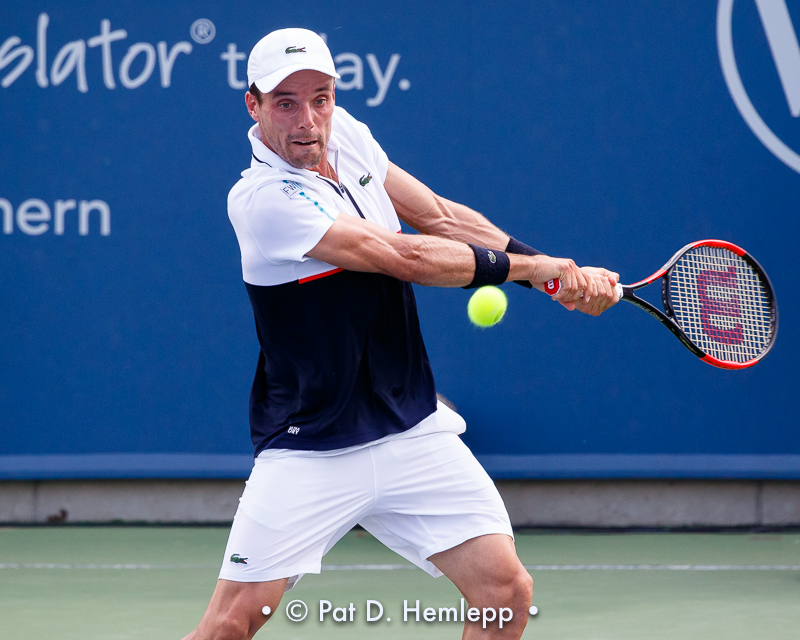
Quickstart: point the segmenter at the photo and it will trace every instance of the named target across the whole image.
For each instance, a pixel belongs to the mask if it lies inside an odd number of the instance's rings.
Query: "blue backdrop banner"
[[[468,421],[464,439],[496,477],[800,477],[800,445],[790,363],[800,358],[799,303],[792,282],[800,193],[800,0],[709,0],[694,3],[516,0],[507,3],[331,0],[299,16],[295,5],[257,2],[6,1],[0,8],[0,254],[0,479],[71,477],[241,477],[249,469],[248,393],[259,349],[241,274],[238,247],[226,213],[226,194],[250,161],[245,103],[247,53],[260,37],[277,27],[302,26],[325,35],[339,72],[336,101],[370,128],[391,159],[443,196],[476,208],[518,239],[551,254],[614,269],[629,283],[648,276],[686,242],[713,237],[740,244],[756,257],[772,278],[781,310],[781,329],[774,352],[754,368],[733,373],[703,365],[648,316],[624,304],[596,319],[565,311],[542,294],[509,285],[507,318],[489,330],[475,329],[466,318],[467,291],[417,288],[420,315],[439,390]]]

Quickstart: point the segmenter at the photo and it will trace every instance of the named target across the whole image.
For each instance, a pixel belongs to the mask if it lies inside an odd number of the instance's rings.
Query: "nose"
[[[313,128],[314,124],[312,116],[312,110],[310,105],[306,104],[300,107],[300,110],[298,124],[299,128],[309,129]]]

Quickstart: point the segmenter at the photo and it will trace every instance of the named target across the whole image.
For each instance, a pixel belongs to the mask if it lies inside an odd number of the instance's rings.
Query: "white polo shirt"
[[[258,125],[253,125],[248,134],[253,154],[250,168],[241,173],[242,177],[228,194],[228,212],[240,245],[244,281],[251,284],[269,286],[307,279],[335,270],[333,266],[306,256],[307,252],[314,248],[340,213],[363,217],[391,231],[398,232],[401,228],[397,215],[383,184],[388,170],[388,156],[373,138],[367,126],[354,119],[342,108],[337,106],[334,111],[331,134],[328,146],[328,159],[340,180],[339,185],[312,171],[294,168],[262,143]]]

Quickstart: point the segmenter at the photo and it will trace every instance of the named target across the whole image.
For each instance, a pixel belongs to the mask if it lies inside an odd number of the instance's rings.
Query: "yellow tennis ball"
[[[507,308],[507,298],[503,291],[497,287],[493,286],[485,286],[476,290],[469,300],[467,308],[468,316],[472,323],[480,327],[484,328],[492,326],[499,322],[503,317]]]

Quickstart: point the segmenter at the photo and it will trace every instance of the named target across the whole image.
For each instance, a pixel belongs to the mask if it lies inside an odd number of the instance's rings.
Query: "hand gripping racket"
[[[707,363],[725,369],[742,369],[756,364],[769,352],[774,343],[778,326],[778,309],[772,286],[766,274],[756,260],[740,247],[728,242],[717,240],[703,240],[688,244],[677,252],[663,267],[647,278],[630,285],[617,284],[617,291],[620,298],[642,309],[661,322],[693,353]],[[650,284],[661,277],[663,312],[635,295],[634,291]],[[559,279],[545,282],[545,291],[551,296],[557,294],[561,287]]]

